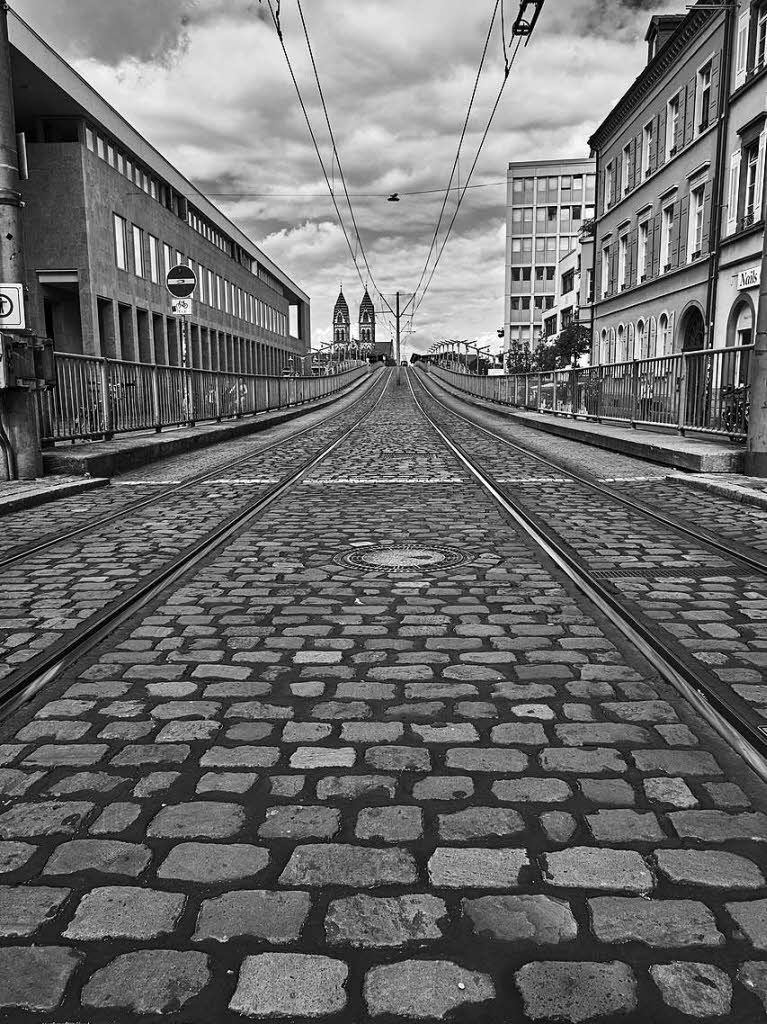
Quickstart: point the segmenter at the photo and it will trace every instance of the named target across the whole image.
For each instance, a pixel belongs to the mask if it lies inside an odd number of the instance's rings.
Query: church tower
[[[333,319],[333,343],[335,346],[346,347],[350,345],[350,315],[348,305],[341,289],[334,308]]]
[[[375,318],[375,311],[372,301],[366,288],[360,307],[359,316],[359,340],[360,344],[363,348],[368,347],[372,353],[376,341]]]

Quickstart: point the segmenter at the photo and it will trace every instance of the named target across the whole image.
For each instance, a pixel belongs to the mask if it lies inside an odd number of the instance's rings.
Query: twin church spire
[[[375,310],[366,286],[362,301],[360,305],[358,323],[359,335],[358,339],[351,339],[351,324],[349,308],[341,286],[333,314],[333,345],[345,347],[356,345],[361,349],[369,349],[371,354],[375,347],[376,341],[376,333]]]

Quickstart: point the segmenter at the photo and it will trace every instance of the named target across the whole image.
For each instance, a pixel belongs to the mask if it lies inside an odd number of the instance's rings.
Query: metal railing
[[[486,400],[541,412],[599,420],[603,419],[628,423],[632,426],[668,427],[680,431],[691,430],[737,437],[744,437],[748,430],[750,345],[702,350],[623,362],[536,373],[481,376],[459,372],[446,366],[432,365],[431,371],[458,389]]]
[[[342,365],[338,373],[313,377],[273,377],[133,362],[65,353],[55,353],[57,384],[52,390],[38,393],[38,412],[41,440],[48,444],[58,441],[109,438],[118,433],[150,430],[255,414],[319,399],[340,390],[368,371],[367,363],[351,362]]]

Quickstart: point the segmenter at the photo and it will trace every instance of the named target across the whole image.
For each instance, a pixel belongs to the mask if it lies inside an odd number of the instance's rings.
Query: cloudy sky
[[[354,317],[363,290],[327,190],[265,0],[10,0],[12,6],[161,151],[236,222],[312,297],[313,343],[328,340],[333,306],[341,280]],[[395,290],[412,294],[424,268],[445,192],[450,170],[496,0],[302,0],[303,10],[362,243],[372,273],[371,292],[378,307],[377,287],[393,305]],[[468,190],[436,272],[415,318],[406,349],[421,351],[443,337],[493,340],[503,320],[505,201],[504,177],[509,160],[584,157],[587,137],[644,65],[644,34],[651,14],[684,9],[684,3],[646,0],[546,0],[533,40],[519,52],[471,183],[488,186]],[[285,42],[364,277],[368,277],[343,199],[295,0],[282,0],[280,17]],[[459,165],[460,183],[465,181],[503,76],[504,60],[499,18],[492,37]],[[504,0],[507,31],[519,11],[519,0]],[[450,192],[445,213],[452,218],[458,193]],[[402,196],[399,204],[385,201],[394,190]]]

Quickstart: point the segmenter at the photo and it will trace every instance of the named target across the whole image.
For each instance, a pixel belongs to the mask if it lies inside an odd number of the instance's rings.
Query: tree
[[[560,333],[555,346],[556,354],[556,368],[563,368],[577,363],[579,359],[590,351],[591,339],[591,331],[583,325],[573,323],[563,329]]]
[[[531,353],[529,347],[516,340],[512,340],[505,358],[505,368],[507,373],[525,373],[530,372],[532,362]]]
[[[533,354],[533,370],[537,372],[547,372],[557,368],[557,356],[556,345],[541,340],[538,344]]]

